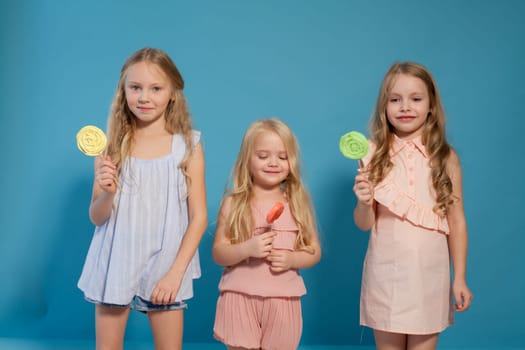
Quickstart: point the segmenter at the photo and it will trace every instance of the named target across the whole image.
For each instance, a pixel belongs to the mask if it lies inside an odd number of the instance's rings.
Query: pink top
[[[252,257],[233,266],[229,267],[225,267],[223,273],[219,286],[219,291],[232,291],[252,295],[266,297],[290,297],[301,296],[307,293],[303,280],[298,271],[294,269],[283,272],[277,273],[270,271],[270,265],[266,259]],[[254,235],[266,232],[270,229],[277,233],[272,244],[274,249],[284,249],[293,251],[298,232],[298,228],[292,216],[287,203],[285,203],[285,207],[282,214],[271,226],[266,223],[266,214],[271,208],[252,207],[252,217],[254,218],[255,226]]]
[[[376,186],[374,196],[377,203],[376,221],[371,230],[368,247],[363,269],[361,292],[360,324],[383,331],[408,334],[429,334],[440,332],[453,322],[453,318],[450,288],[450,270],[447,237],[449,230],[447,218],[438,216],[432,209],[435,203],[435,192],[432,186],[428,155],[420,137],[409,140],[402,140],[395,137],[391,151],[391,160],[394,165],[383,181]],[[372,143],[368,156],[363,160],[367,165],[376,147]]]

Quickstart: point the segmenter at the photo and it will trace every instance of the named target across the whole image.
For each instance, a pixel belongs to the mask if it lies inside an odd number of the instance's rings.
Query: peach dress
[[[429,157],[420,137],[407,141],[395,137],[391,153],[391,157],[394,167],[381,183],[376,186],[374,196],[377,205],[376,214],[376,222],[372,228],[363,268],[360,308],[360,324],[374,329],[396,333],[413,334],[430,334],[440,332],[453,323],[453,315],[450,285],[450,270],[447,237],[449,229],[446,217],[440,217],[432,211],[435,201],[435,195],[430,178]],[[363,161],[368,164],[375,149],[375,145],[371,144],[369,153]]]

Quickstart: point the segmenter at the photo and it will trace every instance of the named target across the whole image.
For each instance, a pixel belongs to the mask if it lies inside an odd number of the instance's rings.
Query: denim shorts
[[[144,313],[157,311],[178,310],[182,310],[187,308],[187,303],[184,301],[177,302],[170,304],[155,304],[150,301],[144,299],[139,296],[135,296],[129,304],[122,305],[106,303],[86,298],[86,300],[90,302],[98,305],[102,305],[107,307],[124,308],[130,308]]]

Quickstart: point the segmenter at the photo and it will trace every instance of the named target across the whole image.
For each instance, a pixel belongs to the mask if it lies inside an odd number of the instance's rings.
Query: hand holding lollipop
[[[367,174],[362,174],[363,163],[362,158],[366,156],[368,152],[368,141],[364,135],[356,131],[352,131],[342,136],[340,140],[340,150],[345,157],[352,159],[359,160],[359,165],[361,169],[359,169],[355,180],[354,191],[359,201],[360,201],[369,206],[373,204],[374,196],[374,191],[373,187],[368,180]]]
[[[99,155],[103,153],[106,147],[107,141],[105,134],[102,130],[95,126],[88,125],[84,127],[79,130],[76,136],[77,142],[77,146],[81,152],[89,156],[95,156]]]
[[[105,152],[107,143],[107,138],[102,130],[95,126],[88,125],[79,130],[76,136],[77,142],[77,146],[82,153],[89,156],[99,156]],[[115,192],[118,183],[115,177],[115,167],[108,155],[105,159],[101,158],[95,160],[95,169],[102,169],[101,171],[97,171],[96,179],[104,190],[108,192]]]
[[[366,156],[368,152],[368,142],[366,138],[362,133],[355,131],[351,131],[341,136],[339,146],[341,152],[345,157],[356,160],[359,160],[360,167],[364,167],[363,166],[362,158]]]
[[[266,258],[270,253],[273,248],[272,244],[276,233],[272,231],[272,223],[279,218],[282,213],[284,209],[284,204],[280,202],[276,202],[274,206],[270,209],[266,216],[266,221],[268,225],[264,227],[264,231],[252,237],[249,244],[250,257],[262,258]]]

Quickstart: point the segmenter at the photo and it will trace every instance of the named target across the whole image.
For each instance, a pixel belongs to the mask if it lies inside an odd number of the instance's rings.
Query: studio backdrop
[[[359,326],[359,297],[362,265],[369,234],[358,230],[351,219],[355,200],[352,189],[357,163],[343,157],[338,150],[339,136],[351,130],[365,132],[384,72],[396,61],[412,60],[428,66],[438,82],[447,114],[447,136],[462,160],[465,206],[469,233],[468,282],[475,296],[471,311],[456,315],[456,324],[444,332],[441,345],[524,347],[525,281],[523,202],[525,196],[523,150],[525,83],[525,2],[519,0],[369,1],[350,0],[220,1],[83,1],[3,0],[0,5],[1,46],[0,65],[2,152],[0,227],[0,337],[94,339],[94,310],[76,286],[94,228],[88,217],[93,175],[93,160],[76,149],[75,133],[87,123],[104,128],[122,64],[133,51],[148,46],[161,48],[173,58],[186,82],[185,92],[196,129],[201,130],[206,162],[207,196],[210,222],[200,247],[202,277],[195,282],[195,294],[186,313],[185,338],[186,342],[210,342],[221,270],[210,258],[218,208],[245,129],[256,119],[275,116],[286,122],[298,136],[302,154],[304,177],[315,204],[323,250],[321,263],[302,272],[309,292],[303,299],[304,329],[302,344],[373,344],[372,332]],[[128,325],[127,339],[144,340],[151,338],[146,316],[133,312]]]

